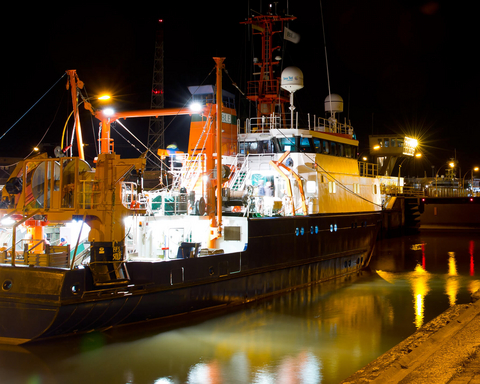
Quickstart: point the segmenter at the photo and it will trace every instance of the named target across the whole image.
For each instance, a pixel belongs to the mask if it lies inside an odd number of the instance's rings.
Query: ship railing
[[[15,264],[20,264],[36,266],[52,266],[68,268],[69,264],[70,245],[60,246],[58,245],[54,246],[50,245],[43,239],[20,239],[15,246],[15,252],[13,252],[15,256]],[[12,263],[12,249],[14,247],[10,247],[0,252],[0,263]],[[19,247],[24,250],[20,252]]]
[[[359,161],[358,163],[360,176],[365,177],[371,177],[373,178],[378,176],[378,165],[376,164]]]
[[[472,191],[467,189],[456,187],[436,186],[430,186],[426,189],[426,193],[428,197],[469,197],[473,195]]]
[[[12,262],[12,252],[15,256],[15,260],[18,259],[23,264],[24,256],[22,251],[17,251],[17,246],[25,241],[25,239],[20,239],[20,240],[16,242],[15,246],[12,246],[1,251],[0,254],[0,264],[4,263],[8,263]],[[15,249],[14,253],[11,249]]]
[[[163,192],[159,193],[153,197],[150,203],[152,213],[156,215],[166,216],[179,215],[184,215],[188,213],[188,193],[183,193],[172,191],[170,192]]]
[[[147,205],[147,198],[145,194],[138,192],[138,187],[136,183],[132,182],[122,182],[122,203],[125,207],[133,210],[138,209],[146,209]],[[87,201],[87,197],[83,197],[81,200],[82,202]],[[83,207],[85,209],[85,203]]]
[[[386,185],[381,185],[380,193],[385,195],[392,196],[397,196],[420,197],[424,197],[426,192],[422,189],[419,189],[413,186],[408,186]]]
[[[272,129],[287,129],[289,128],[302,129],[333,134],[341,134],[353,137],[355,133],[353,127],[345,121],[342,123],[333,118],[325,118],[310,114],[302,115],[295,113],[292,121],[291,114],[271,114],[270,116],[266,116],[251,118],[246,120],[245,129],[245,133],[267,133]],[[238,127],[238,133],[242,133]]]

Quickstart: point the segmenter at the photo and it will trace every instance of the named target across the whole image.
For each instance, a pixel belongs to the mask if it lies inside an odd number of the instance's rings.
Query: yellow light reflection
[[[456,305],[456,299],[459,289],[458,275],[455,256],[455,252],[448,252],[449,259],[448,260],[448,275],[446,283],[446,293],[449,298],[449,302],[450,306]]]
[[[430,275],[419,263],[417,265],[411,275],[412,275],[410,280],[412,285],[414,300],[415,321],[414,322],[417,329],[423,325],[424,319],[424,297],[428,294],[429,290],[428,280],[430,279]]]
[[[454,252],[448,252],[449,257],[448,264],[448,274],[451,276],[457,276],[458,274],[456,265],[455,254]]]
[[[413,299],[415,319],[414,323],[417,329],[423,325],[424,319],[424,299],[430,290],[428,282],[431,276],[424,268],[421,264],[417,264],[414,270],[401,277],[406,279],[411,285],[413,293]],[[397,273],[394,273],[377,270],[378,275],[385,280],[393,284],[401,276]]]

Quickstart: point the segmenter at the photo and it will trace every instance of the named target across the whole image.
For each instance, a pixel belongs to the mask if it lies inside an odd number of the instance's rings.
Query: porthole
[[[80,288],[79,284],[73,284],[71,288],[71,290],[72,294],[76,295],[80,292]]]
[[[14,283],[10,280],[5,280],[2,285],[2,289],[6,291],[10,290],[12,288],[13,284]]]
[[[330,228],[330,232],[333,232],[333,226],[331,223]]]
[[[299,228],[296,228],[295,233],[297,237],[299,234]]]
[[[300,234],[303,236],[305,232],[304,228],[302,227],[300,231]]]
[[[318,226],[315,226],[315,232],[317,235],[319,231]]]
[[[314,228],[312,225],[310,228],[310,234],[313,235],[314,233]]]
[[[210,276],[214,275],[214,269],[212,265],[210,268],[209,266],[209,272]]]
[[[334,230],[336,233],[337,229],[337,224],[335,224],[334,226]]]

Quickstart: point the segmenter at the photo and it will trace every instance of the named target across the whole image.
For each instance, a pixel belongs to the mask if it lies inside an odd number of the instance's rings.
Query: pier
[[[387,383],[418,384],[425,383],[432,384],[449,383],[453,384],[474,383],[480,383],[480,305],[478,290],[472,297],[472,304],[460,304],[450,308],[442,314],[422,327],[411,336],[376,359],[343,381],[342,384],[357,383]]]

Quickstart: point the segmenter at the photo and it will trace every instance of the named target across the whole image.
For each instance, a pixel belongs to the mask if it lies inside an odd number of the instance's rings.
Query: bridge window
[[[292,138],[280,138],[279,141],[280,150],[283,152],[289,151],[294,152],[298,152],[295,138],[291,137]]]
[[[334,156],[337,156],[337,146],[335,142],[330,142],[330,154]]]
[[[301,137],[300,137],[300,151],[309,153],[313,152],[311,148],[311,144],[309,138]]]
[[[330,152],[330,143],[326,140],[322,140],[322,152],[325,154],[329,154]]]

